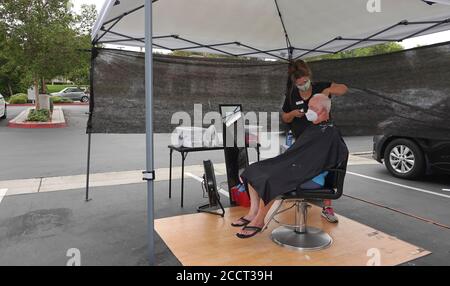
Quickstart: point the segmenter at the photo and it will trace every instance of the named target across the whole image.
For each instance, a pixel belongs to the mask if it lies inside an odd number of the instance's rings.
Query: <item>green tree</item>
[[[86,52],[91,49],[91,32],[97,18],[97,11],[95,5],[82,5],[80,14],[76,15],[75,18],[76,23],[75,26],[75,30],[78,31],[78,45],[79,59],[67,76],[70,80],[79,85],[85,85],[89,84],[90,68],[91,65],[90,60],[90,53]]]
[[[12,93],[12,77],[10,71],[10,60],[7,54],[9,50],[7,45],[6,30],[3,24],[0,22],[0,93],[7,95],[6,90],[11,97]],[[7,90],[4,88],[7,87]]]
[[[5,30],[5,34],[9,45],[13,50],[11,57],[15,59],[17,65],[23,67],[23,78],[32,81],[36,91],[36,105],[39,109],[38,93],[40,84],[42,94],[46,92],[46,81],[60,75],[65,75],[69,73],[73,67],[73,63],[79,62],[79,53],[77,50],[80,46],[77,33],[73,28],[75,21],[74,16],[70,10],[69,0],[8,0],[0,2],[0,21]]]
[[[214,58],[235,59],[240,60],[259,61],[263,60],[261,58],[240,56],[238,57],[230,55],[224,54],[216,54],[205,52],[186,51],[180,50],[176,50],[178,51],[173,51],[170,55],[174,56],[185,57],[195,57]]]
[[[13,95],[15,90],[18,90],[23,87],[22,82],[22,68],[17,62],[14,57],[14,49],[11,48],[10,42],[6,35],[6,29],[0,21],[0,92],[4,95]]]
[[[97,18],[97,13],[96,6],[94,5],[89,5],[85,4],[81,6],[81,13],[75,16],[77,29],[81,35],[87,35],[90,37],[92,30],[93,27]]]
[[[332,59],[338,59],[351,58],[369,56],[390,53],[403,50],[403,46],[395,42],[386,43],[375,45],[368,47],[359,48],[347,51],[345,51],[335,54],[325,55],[312,57],[307,60],[309,61],[314,61]]]

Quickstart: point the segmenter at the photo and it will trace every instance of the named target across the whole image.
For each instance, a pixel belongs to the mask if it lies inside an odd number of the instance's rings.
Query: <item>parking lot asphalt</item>
[[[0,207],[0,265],[65,265],[68,259],[66,253],[68,249],[77,248],[82,252],[82,265],[146,265],[147,244],[146,231],[146,189],[144,183],[119,186],[99,187],[90,189],[92,201],[85,203],[83,189],[47,193],[23,195],[5,197]],[[345,196],[334,203],[338,215],[342,215],[430,251],[432,254],[410,262],[404,265],[449,265],[450,245],[449,235],[450,230],[403,213],[398,210],[433,220],[442,224],[449,222],[445,211],[449,206],[449,202],[432,196],[391,185],[371,182],[356,176],[347,176],[345,186]],[[185,183],[185,207],[180,209],[180,180],[174,181],[174,190],[172,199],[168,199],[168,182],[164,181],[155,183],[155,217],[159,218],[196,212],[196,207],[206,202],[203,197],[199,182],[187,176]],[[156,235],[156,256],[158,265],[179,265],[178,261],[160,238]],[[366,167],[352,166],[352,172],[362,173],[368,171]],[[371,165],[370,169],[378,170],[381,166]],[[372,202],[356,201],[353,197]],[[226,177],[218,176],[218,181],[223,181]],[[383,205],[393,209],[384,208],[372,203]],[[228,206],[226,198],[223,203]]]

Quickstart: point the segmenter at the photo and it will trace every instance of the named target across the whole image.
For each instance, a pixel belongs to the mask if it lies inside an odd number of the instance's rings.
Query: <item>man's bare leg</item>
[[[258,213],[260,205],[260,198],[258,194],[253,187],[249,184],[248,185],[249,193],[251,206],[250,207],[248,214],[244,216],[244,219],[251,221],[255,218]],[[236,224],[239,224],[243,222],[241,219],[239,219],[232,223]]]
[[[248,226],[253,227],[257,227],[261,228],[265,225],[264,220],[267,214],[275,201],[276,200],[273,200],[269,203],[266,206],[261,198],[260,203],[259,210],[257,214],[254,218],[248,225]],[[249,235],[255,232],[255,230],[253,229],[243,229],[238,233],[245,235]]]

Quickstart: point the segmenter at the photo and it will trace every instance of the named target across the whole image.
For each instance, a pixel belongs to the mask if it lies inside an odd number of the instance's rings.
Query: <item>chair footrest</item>
[[[326,198],[333,199],[336,195],[336,191],[333,189],[318,189],[316,190],[304,190],[300,191],[298,190],[289,192],[282,195],[282,199],[328,199]]]

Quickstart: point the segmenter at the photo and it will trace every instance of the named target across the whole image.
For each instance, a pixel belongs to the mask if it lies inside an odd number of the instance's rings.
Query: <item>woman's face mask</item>
[[[299,91],[304,92],[308,91],[311,86],[311,80],[309,80],[303,85],[296,85]]]

